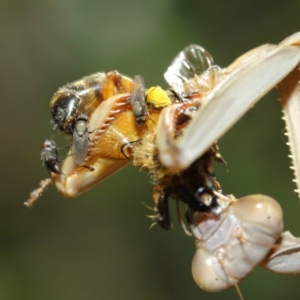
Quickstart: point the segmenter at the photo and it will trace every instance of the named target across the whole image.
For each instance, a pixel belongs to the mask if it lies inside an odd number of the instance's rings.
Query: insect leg
[[[262,263],[262,266],[270,271],[277,273],[277,274],[290,275],[300,274],[300,238],[295,237],[288,231],[282,233],[280,238],[278,239],[273,248]]]
[[[155,205],[154,211],[158,212],[157,213],[153,218],[156,222],[158,224],[164,229],[169,230],[172,226],[169,210],[168,200],[169,196],[168,192],[161,186],[159,185],[154,185],[152,191],[153,198]]]
[[[52,180],[51,178],[47,178],[47,179],[41,181],[39,185],[39,188],[36,189],[30,193],[30,198],[24,202],[24,205],[30,208],[32,207],[34,202],[39,198],[47,187],[51,184]]]
[[[300,116],[300,86],[299,82],[300,78],[300,75],[298,67],[292,71],[278,86],[283,113],[286,126],[286,134],[288,137],[288,144],[290,148],[291,153],[290,157],[293,165],[292,168],[294,172],[295,180],[297,187],[296,191],[300,197],[300,155],[299,151],[300,147],[300,128],[299,124]]]

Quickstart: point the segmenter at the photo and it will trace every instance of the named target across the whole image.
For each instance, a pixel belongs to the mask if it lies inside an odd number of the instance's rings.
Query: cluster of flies
[[[173,198],[179,205],[179,220],[185,231],[196,238],[196,251],[192,264],[192,273],[195,281],[203,290],[215,292],[238,286],[238,282],[258,265],[280,274],[300,274],[300,239],[295,237],[289,232],[283,232],[283,217],[280,205],[269,196],[253,195],[237,199],[232,195],[223,195],[220,183],[215,178],[213,162],[225,162],[220,153],[216,141],[222,135],[257,101],[274,86],[279,85],[293,156],[297,156],[297,146],[293,141],[293,136],[298,134],[290,107],[299,95],[299,72],[297,68],[300,60],[300,34],[296,33],[278,45],[266,44],[246,53],[224,70],[215,64],[211,56],[204,48],[191,44],[177,55],[165,73],[165,79],[171,87],[165,91],[159,87],[145,88],[144,79],[139,75],[131,79],[115,71],[94,74],[64,86],[55,93],[50,103],[54,129],[72,137],[72,143],[68,155],[61,161],[54,139],[44,141],[40,158],[51,176],[41,182],[39,188],[33,191],[25,204],[30,207],[52,181],[64,196],[73,197],[89,189],[130,162],[148,172],[153,182],[152,192],[154,203],[152,221],[165,229],[170,229],[172,225],[169,209],[169,200]],[[298,171],[297,158],[294,158],[296,179]]]
[[[83,163],[87,155],[88,147],[88,140],[89,142],[88,136],[89,132],[88,131],[88,119],[86,115],[82,114],[76,118],[76,122],[74,127],[72,136],[73,140],[72,145],[72,156],[75,163],[79,165]],[[47,169],[51,177],[51,173],[62,174],[61,166],[55,141],[52,139],[46,139],[42,145],[41,158],[42,163]]]

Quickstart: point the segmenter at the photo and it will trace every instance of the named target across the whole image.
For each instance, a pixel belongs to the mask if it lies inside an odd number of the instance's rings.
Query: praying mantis
[[[296,185],[296,191],[300,197],[300,127],[300,87],[299,83],[300,45],[300,33],[295,33],[277,45],[266,44],[245,53],[224,69],[217,66],[208,52],[200,46],[191,45],[178,54],[166,72],[165,77],[170,86],[170,90],[164,91],[158,87],[146,89],[142,79],[135,89],[135,104],[139,105],[139,98],[143,106],[143,122],[137,122],[137,116],[132,107],[132,80],[116,71],[91,75],[61,88],[53,97],[50,103],[55,128],[72,136],[78,115],[84,114],[88,121],[88,149],[82,163],[77,163],[70,153],[63,162],[59,173],[52,172],[51,177],[60,192],[66,196],[73,197],[89,189],[130,162],[148,172],[152,178],[153,186],[154,214],[151,219],[165,229],[170,229],[172,225],[168,205],[171,198],[184,206],[185,220],[196,242],[196,251],[192,263],[192,272],[195,282],[204,290],[218,292],[234,286],[258,265],[278,274],[300,274],[300,238],[295,237],[288,231],[284,231],[283,212],[280,206],[274,199],[260,194],[247,196],[237,199],[231,195],[224,195],[220,184],[216,180],[213,169],[213,161],[225,162],[220,153],[216,141],[223,135],[259,100],[270,90],[278,86],[291,154]],[[52,180],[46,179],[25,204],[30,206]]]

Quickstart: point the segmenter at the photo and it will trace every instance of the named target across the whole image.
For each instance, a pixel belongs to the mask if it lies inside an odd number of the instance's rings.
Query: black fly
[[[52,172],[56,174],[60,174],[62,173],[60,164],[58,158],[58,154],[56,146],[56,143],[52,140],[50,140],[46,139],[42,145],[41,158],[42,164],[45,165],[49,172],[50,173]]]
[[[135,117],[136,121],[140,126],[145,125],[147,118],[148,114],[147,109],[146,98],[144,80],[142,76],[138,75],[136,75],[135,77],[134,75],[131,91],[132,96],[131,97],[131,104],[133,113]]]

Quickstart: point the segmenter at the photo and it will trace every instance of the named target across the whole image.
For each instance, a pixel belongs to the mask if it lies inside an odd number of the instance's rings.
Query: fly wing
[[[145,86],[143,77],[139,75],[135,75],[132,81],[131,93],[132,95],[131,99],[131,103],[135,102],[136,101],[140,101],[140,99],[143,99],[144,101],[145,95]]]
[[[80,165],[84,162],[87,156],[88,148],[88,132],[87,132],[82,136],[78,136],[75,132],[73,135],[72,152],[72,156],[75,163],[75,164]]]
[[[250,60],[233,70],[233,72],[224,78],[208,95],[204,101],[204,105],[199,109],[186,129],[182,137],[176,141],[176,150],[177,156],[173,158],[166,163],[163,161],[161,162],[167,166],[179,169],[185,169],[195,160],[199,157],[219,138],[235,123],[239,120],[246,111],[250,108],[264,95],[284,78],[299,64],[300,58],[300,48],[296,46],[287,46],[283,45],[259,55],[255,58]]]
[[[135,75],[132,82],[131,93],[131,102],[132,110],[138,124],[140,125],[144,125],[146,121],[147,115],[147,108],[146,101],[144,80],[142,76],[138,75]]]

